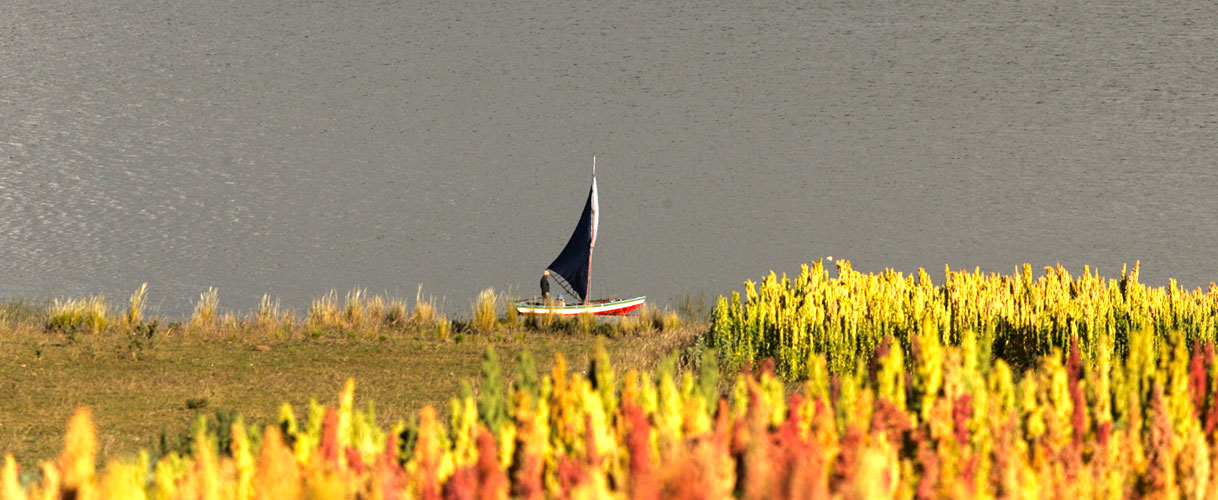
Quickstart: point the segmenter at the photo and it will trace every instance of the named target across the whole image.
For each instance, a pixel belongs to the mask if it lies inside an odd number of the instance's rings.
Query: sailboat
[[[590,271],[599,218],[599,211],[594,157],[590,192],[578,223],[566,246],[547,268],[555,279],[572,297],[566,302],[546,301],[539,297],[514,303],[520,314],[546,314],[569,315],[589,314],[600,315],[623,315],[638,309],[644,304],[646,297],[642,296],[629,299],[622,299],[615,296],[607,299],[590,300]]]

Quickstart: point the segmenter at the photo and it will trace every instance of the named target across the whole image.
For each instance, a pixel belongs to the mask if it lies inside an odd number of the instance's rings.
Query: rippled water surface
[[[723,294],[771,269],[797,273],[799,264],[827,255],[848,258],[864,271],[963,268],[1008,273],[1021,264],[1090,266],[1113,278],[1125,263],[1141,259],[1144,283],[1207,286],[1218,273],[1218,11],[1207,1],[1063,2],[1059,1],[639,2],[606,1],[460,2],[107,2],[15,0],[0,19],[0,296],[40,298],[104,293],[119,302],[144,281],[163,314],[186,314],[201,291],[217,286],[222,306],[248,312],[265,292],[298,309],[330,289],[366,288],[370,292],[413,298],[418,286],[459,313],[487,286],[532,295],[540,272],[565,244],[586,196],[592,155],[597,155],[602,217],[592,276],[594,295],[648,295],[663,305],[684,294]]]

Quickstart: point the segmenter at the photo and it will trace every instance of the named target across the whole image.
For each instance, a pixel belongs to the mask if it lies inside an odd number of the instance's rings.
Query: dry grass
[[[342,317],[335,292],[332,290],[329,294],[316,298],[312,301],[307,322],[308,328],[321,330],[331,328],[341,328],[342,324]]]
[[[201,294],[188,321],[181,323],[146,316],[147,287],[134,291],[125,314],[116,318],[102,296],[37,304],[15,301],[0,303],[0,382],[7,397],[0,398],[0,455],[13,452],[28,468],[53,455],[60,445],[65,422],[76,406],[91,406],[102,431],[101,456],[127,455],[151,446],[160,433],[181,434],[198,415],[236,409],[252,421],[272,421],[284,400],[302,410],[310,398],[336,393],[344,380],[353,376],[361,386],[360,392],[376,402],[382,425],[389,425],[429,403],[444,409],[446,400],[458,393],[461,380],[477,380],[480,358],[487,345],[494,345],[504,360],[514,360],[526,349],[539,361],[538,370],[548,370],[555,351],[562,352],[577,370],[587,365],[595,338],[606,338],[615,367],[650,369],[676,348],[693,344],[694,337],[708,328],[705,323],[679,328],[652,309],[637,317],[610,318],[496,317],[498,306],[514,311],[509,298],[488,290],[480,295],[472,319],[454,322],[438,311],[433,298],[418,293],[412,310],[406,301],[367,295],[362,289],[351,290],[341,308],[334,291],[317,298],[303,320],[280,307],[279,300],[264,295],[255,309],[243,316],[219,310],[218,292],[214,287]],[[514,362],[505,361],[505,375],[513,376]]]
[[[356,288],[347,293],[343,310],[343,317],[345,321],[345,326],[354,329],[360,328],[366,325],[368,318],[366,314],[367,308],[365,302],[366,290]]]
[[[412,312],[404,300],[368,295],[366,290],[356,288],[348,292],[341,307],[334,291],[314,299],[305,322],[306,333],[314,336],[334,334],[343,334],[365,336],[382,336],[410,331],[431,333],[443,337],[452,329],[446,317],[439,313],[432,298],[423,299],[420,291]]]
[[[390,301],[389,305],[384,317],[384,323],[391,328],[403,328],[409,320],[409,315],[407,311],[407,306],[405,302],[400,300],[395,299]]]
[[[193,328],[206,329],[211,329],[215,328],[218,317],[218,290],[213,287],[209,287],[207,291],[201,294],[198,302],[196,302],[190,322],[190,324]]]
[[[449,339],[453,329],[452,324],[447,318],[446,315],[440,314],[432,324],[431,329],[436,339],[445,340]]]
[[[679,314],[672,311],[665,310],[655,319],[653,321],[654,328],[661,331],[666,331],[678,329],[683,327],[684,323]]]
[[[437,317],[437,309],[434,302],[434,298],[429,297],[425,300],[422,296],[422,286],[420,285],[416,296],[415,307],[410,317],[410,321],[419,324],[428,324],[434,322]]]
[[[103,296],[94,296],[83,299],[54,299],[47,311],[47,316],[45,324],[48,330],[61,331],[73,334],[84,331],[96,334],[108,327],[111,323],[110,312],[110,307]]]
[[[147,283],[143,283],[131,296],[129,300],[129,306],[125,318],[125,327],[129,327],[141,324],[144,319],[144,306],[146,301],[147,287]]]
[[[499,296],[499,301],[504,309],[505,310],[504,319],[504,325],[509,328],[514,328],[520,325],[519,313],[514,304],[517,300],[510,294],[506,293]]]
[[[632,334],[649,331],[661,331],[659,332],[678,330],[684,328],[686,322],[679,313],[666,309],[660,309],[645,303],[635,315],[623,317],[619,323],[619,327],[622,332]]]
[[[473,306],[472,315],[472,326],[476,331],[483,332],[489,332],[495,328],[498,320],[497,313],[497,305],[498,299],[493,288],[487,288],[480,292]]]
[[[375,324],[382,324],[386,323],[386,299],[378,295],[369,297],[365,303],[365,314],[368,322]]]
[[[246,320],[251,327],[263,333],[277,332],[281,334],[289,332],[295,328],[297,323],[294,314],[290,311],[281,310],[279,298],[272,299],[269,295],[264,294],[253,317]]]
[[[140,347],[116,329],[71,340],[62,333],[47,333],[41,323],[8,320],[0,323],[0,378],[7,396],[0,399],[0,455],[10,452],[21,459],[23,467],[34,467],[38,460],[52,458],[61,445],[66,420],[77,406],[90,406],[101,430],[100,457],[130,455],[142,448],[152,448],[160,434],[180,435],[198,415],[236,409],[252,422],[271,422],[285,400],[302,413],[310,398],[336,394],[347,377],[356,379],[361,395],[375,401],[382,427],[408,417],[425,403],[444,408],[463,380],[477,380],[481,354],[492,344],[505,362],[505,376],[513,377],[517,356],[527,349],[538,361],[538,371],[550,370],[555,351],[564,353],[575,370],[587,368],[596,336],[564,329],[549,331],[496,329],[486,335],[453,335],[453,325],[438,314],[428,329],[379,330],[393,335],[306,335],[303,323],[283,336],[276,302],[265,297],[254,320],[218,319],[206,333],[181,325],[157,331],[156,341]],[[615,367],[650,369],[675,348],[690,344],[701,327],[607,337],[607,345]],[[385,317],[404,317],[401,306],[391,304]]]
[[[584,313],[576,316],[574,320],[574,324],[577,332],[586,334],[594,333],[597,327],[600,323],[596,316],[590,313]]]

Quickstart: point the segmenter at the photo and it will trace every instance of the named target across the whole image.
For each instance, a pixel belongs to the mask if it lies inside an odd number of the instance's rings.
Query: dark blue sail
[[[582,302],[587,300],[590,289],[590,271],[592,254],[596,238],[598,221],[598,201],[594,165],[590,192],[578,224],[568,242],[560,254],[547,268],[556,275],[556,280],[578,300]]]

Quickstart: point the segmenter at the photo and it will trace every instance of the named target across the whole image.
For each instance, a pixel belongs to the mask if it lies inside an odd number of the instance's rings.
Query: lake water
[[[1060,262],[1077,275],[1085,263],[1114,278],[1123,264],[1141,260],[1143,283],[1205,286],[1218,279],[1218,14],[1211,1],[870,1],[825,2],[547,0],[523,2],[387,1],[112,2],[13,0],[0,18],[0,296],[36,298],[105,294],[119,304],[144,281],[161,314],[184,316],[207,286],[219,288],[221,308],[250,311],[265,292],[302,312],[316,295],[353,288],[413,299],[418,286],[456,314],[465,314],[478,291],[487,286],[533,296],[540,272],[565,244],[584,204],[593,154],[596,158],[602,221],[592,271],[593,295],[647,295],[661,306],[687,294],[715,298],[771,270],[796,273],[800,264],[831,255],[866,271],[962,268],[1009,273],[1026,261],[1038,268]]]

